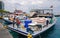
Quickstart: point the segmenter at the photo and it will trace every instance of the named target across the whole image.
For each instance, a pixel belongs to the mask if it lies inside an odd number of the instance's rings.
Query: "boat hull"
[[[37,32],[34,34],[31,35],[34,37],[35,37],[41,34],[52,27],[53,26],[54,26],[56,22],[56,18],[53,23],[47,26],[49,27],[45,28],[41,31]],[[26,32],[16,29],[12,28],[8,26],[8,29],[18,33],[19,34],[23,34],[21,35],[27,36],[28,34],[28,32]]]

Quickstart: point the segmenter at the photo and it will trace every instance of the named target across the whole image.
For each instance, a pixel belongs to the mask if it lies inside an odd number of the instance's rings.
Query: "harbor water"
[[[51,28],[45,32],[40,36],[43,38],[60,38],[60,17],[56,17],[57,19],[57,21],[55,25]]]
[[[41,38],[60,38],[60,17],[56,17],[57,19],[57,21],[55,25],[48,30],[41,34]],[[9,31],[12,35],[14,38],[25,38],[25,36],[18,34],[15,32]],[[1,23],[3,21],[1,20],[0,20]],[[38,38],[39,38],[39,36],[35,37]]]

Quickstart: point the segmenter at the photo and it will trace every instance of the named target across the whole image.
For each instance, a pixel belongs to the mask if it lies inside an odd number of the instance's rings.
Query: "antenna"
[[[53,13],[53,5],[51,5],[50,8]]]

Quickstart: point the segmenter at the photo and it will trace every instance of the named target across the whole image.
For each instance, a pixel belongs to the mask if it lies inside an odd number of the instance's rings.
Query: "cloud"
[[[60,0],[3,0],[3,1],[5,4],[5,9],[10,11],[14,11],[16,9],[14,8],[19,9],[20,9],[27,12],[30,11],[30,10],[36,8],[34,9],[43,8],[49,8],[52,4],[54,8],[54,12],[59,12],[60,12]],[[58,14],[59,14],[60,13],[58,13]]]

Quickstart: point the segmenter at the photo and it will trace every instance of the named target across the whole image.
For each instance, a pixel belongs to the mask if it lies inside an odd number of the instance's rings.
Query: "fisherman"
[[[16,19],[16,24],[18,29],[20,24],[21,23],[19,19],[17,17]]]
[[[26,14],[23,16],[24,18],[25,21],[28,17],[28,15]]]
[[[49,22],[50,21],[46,20],[46,26],[48,26]]]
[[[14,15],[13,22],[13,26],[14,28],[15,21],[15,17]]]

